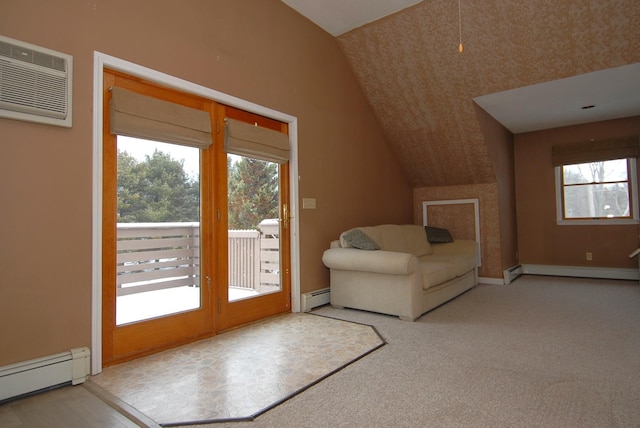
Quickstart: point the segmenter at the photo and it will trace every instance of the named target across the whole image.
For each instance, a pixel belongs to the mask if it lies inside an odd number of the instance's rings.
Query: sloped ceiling
[[[462,0],[460,14],[464,53],[459,53],[459,3],[451,0],[425,0],[415,5],[342,34],[337,38],[383,128],[389,142],[397,154],[412,185],[418,187],[496,182],[495,176],[475,112],[473,99],[490,106],[495,99],[483,97],[500,93],[503,113],[511,113],[521,105],[525,106],[539,93],[534,86],[513,96],[511,90],[633,64],[640,63],[640,3],[636,0],[536,0],[525,2],[518,0]],[[549,103],[549,110],[561,102],[565,93],[555,90],[538,102]],[[624,114],[636,115],[640,108],[633,99]],[[636,83],[640,77],[635,68],[625,75]],[[595,79],[595,86],[606,81]],[[497,109],[493,114],[501,118]],[[553,122],[544,124],[553,128]],[[588,120],[598,120],[596,115]]]

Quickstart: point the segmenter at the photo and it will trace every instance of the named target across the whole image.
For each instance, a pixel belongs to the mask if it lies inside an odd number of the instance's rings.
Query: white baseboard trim
[[[478,283],[480,284],[495,285],[505,285],[504,279],[500,278],[479,277],[478,279]]]
[[[635,280],[640,280],[640,273],[638,269],[609,268],[599,267],[560,266],[548,265],[522,264],[522,274],[557,276],[580,277],[585,278],[608,279]]]

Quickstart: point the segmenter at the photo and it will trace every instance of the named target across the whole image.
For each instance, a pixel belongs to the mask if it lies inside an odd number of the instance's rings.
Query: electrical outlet
[[[592,252],[586,252],[586,260],[588,261],[592,261]]]

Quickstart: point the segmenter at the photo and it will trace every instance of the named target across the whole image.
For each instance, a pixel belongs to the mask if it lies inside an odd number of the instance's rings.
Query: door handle
[[[288,227],[289,219],[289,215],[288,208],[287,204],[283,204],[283,226],[286,230]]]

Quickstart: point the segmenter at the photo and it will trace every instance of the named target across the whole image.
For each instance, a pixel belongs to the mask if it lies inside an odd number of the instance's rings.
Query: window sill
[[[584,220],[557,220],[557,225],[568,225],[583,226],[587,225],[591,226],[595,225],[598,226],[621,225],[636,225],[640,222],[636,219],[596,219],[590,220],[586,219]]]

